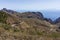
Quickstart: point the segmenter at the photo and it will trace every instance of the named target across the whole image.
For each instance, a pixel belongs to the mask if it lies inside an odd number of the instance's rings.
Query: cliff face
[[[4,9],[0,11],[0,17],[1,15],[0,20],[3,20],[1,21],[0,22],[0,39],[3,40],[60,40],[60,36],[59,33],[60,35],[59,25],[55,24],[51,24],[53,23],[51,19],[45,18],[44,17],[42,13],[40,12],[27,12],[21,13],[13,11],[12,13],[12,10],[8,10],[4,8]],[[4,19],[4,23],[3,21]],[[2,15],[2,13],[3,13],[3,14]],[[6,15],[7,15],[7,16],[6,17]],[[5,18],[6,18],[6,19],[5,20]]]

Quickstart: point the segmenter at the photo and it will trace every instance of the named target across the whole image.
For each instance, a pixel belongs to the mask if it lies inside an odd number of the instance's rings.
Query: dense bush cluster
[[[1,11],[0,12],[0,23],[6,23],[7,16],[8,16],[5,12]]]

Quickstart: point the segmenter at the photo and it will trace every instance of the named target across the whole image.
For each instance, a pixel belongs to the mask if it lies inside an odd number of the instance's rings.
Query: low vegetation
[[[8,16],[5,12],[1,11],[0,12],[0,23],[6,23],[7,18]]]
[[[39,15],[36,15],[37,13],[35,14],[35,12],[33,12],[33,14],[31,12],[27,12],[27,14],[24,13],[23,14],[18,14],[18,16],[16,16],[17,14],[10,14],[9,16],[8,13],[2,11],[0,11],[0,40],[60,40],[60,32],[57,32],[56,30],[53,29],[57,29],[55,28],[56,25],[55,24],[52,24],[50,22],[47,22],[46,20],[43,20],[43,16],[42,16],[42,21],[41,18],[39,16],[43,15],[41,14],[41,15],[39,14]],[[5,21],[8,20],[8,22]],[[49,30],[52,29],[52,31]],[[13,20],[13,19],[15,19]],[[7,10],[8,11],[8,10]],[[31,14],[30,13],[31,13]],[[9,18],[8,17],[9,17]],[[7,18],[8,18],[8,19]],[[47,19],[48,20],[48,19]]]

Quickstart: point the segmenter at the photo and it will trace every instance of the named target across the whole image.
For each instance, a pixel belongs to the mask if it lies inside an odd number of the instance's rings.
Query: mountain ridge
[[[45,18],[43,14],[40,12],[23,12],[23,13],[12,11],[14,10],[3,9],[1,10],[0,11],[0,35],[1,33],[0,37],[2,37],[0,39],[5,40],[55,40],[53,39],[59,40],[60,36],[59,33],[60,35],[60,26],[57,24],[60,24],[60,23],[54,23],[51,19]],[[7,16],[6,17],[6,15],[7,15]],[[5,20],[5,18],[6,18],[6,19]]]

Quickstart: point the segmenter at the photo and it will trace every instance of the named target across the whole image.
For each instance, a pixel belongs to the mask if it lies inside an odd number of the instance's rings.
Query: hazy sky
[[[56,10],[60,10],[60,0],[0,0],[0,9],[5,8],[12,9],[16,10],[14,9],[18,10],[16,9],[21,10],[45,10],[49,9]]]
[[[60,17],[60,0],[0,0],[0,9],[5,8],[15,10],[23,10],[34,11],[38,11],[45,10],[43,11],[42,12],[44,15],[45,16],[49,18],[55,19],[59,17]],[[48,10],[49,10],[49,11],[48,12]],[[56,10],[57,10],[57,11],[56,12]],[[59,11],[58,12],[58,10],[59,10]]]

